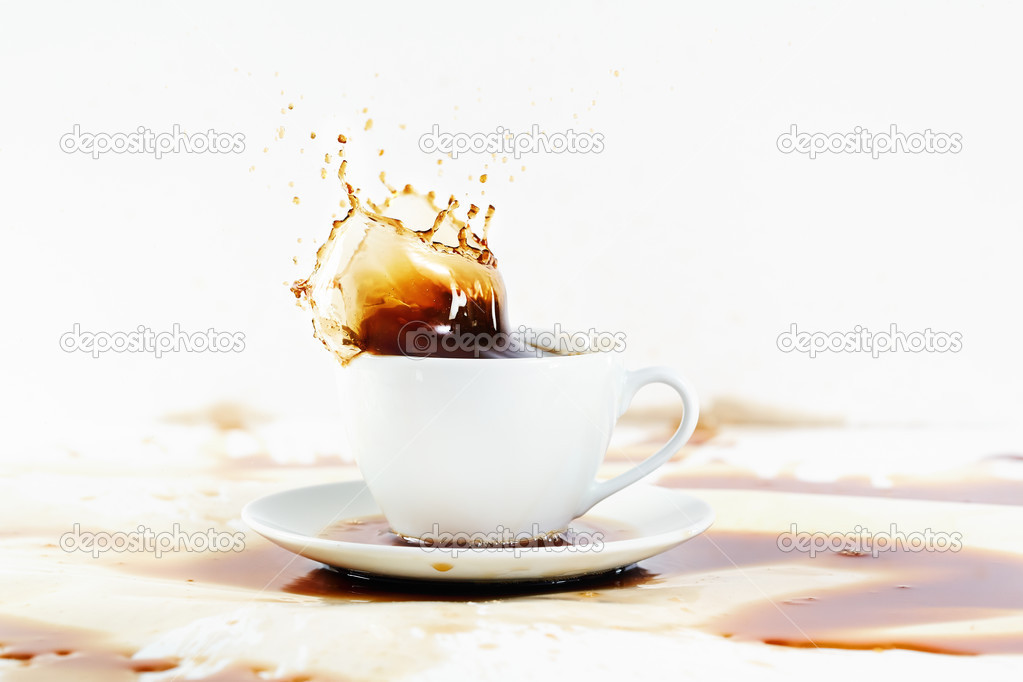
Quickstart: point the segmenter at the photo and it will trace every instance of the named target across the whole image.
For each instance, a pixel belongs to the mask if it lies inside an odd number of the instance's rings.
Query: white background
[[[626,332],[631,365],[674,364],[691,378],[709,405],[721,399],[866,423],[986,423],[1014,421],[1020,408],[1021,174],[1020,5],[748,3],[708,7],[664,2],[422,6],[410,4],[176,3],[164,6],[5,3],[0,24],[0,143],[3,409],[15,425],[42,422],[57,432],[69,416],[116,422],[234,400],[276,414],[330,415],[336,410],[331,358],[311,337],[310,322],[283,283],[307,275],[314,239],[324,239],[340,196],[336,181],[319,179],[322,157],[339,131],[349,135],[353,179],[371,196],[383,196],[375,176],[497,205],[491,238],[510,292],[510,313],[516,323]],[[506,164],[472,154],[437,167],[437,155],[420,152],[416,141],[435,124],[447,132],[524,131],[535,123],[548,132],[591,129],[605,136],[601,155],[535,154]],[[854,328],[959,331],[964,348],[957,354],[826,355],[815,359],[779,352],[774,340],[794,322],[804,330],[847,331]],[[246,351],[237,354],[103,355],[62,352],[57,341],[77,323],[89,331],[209,329],[244,332]],[[784,155],[775,140],[794,123],[807,132],[850,132],[854,129],[959,132],[964,149],[956,155]],[[179,154],[170,156],[66,154],[57,143],[76,123],[89,132],[208,130],[244,133],[247,150],[239,155]]]

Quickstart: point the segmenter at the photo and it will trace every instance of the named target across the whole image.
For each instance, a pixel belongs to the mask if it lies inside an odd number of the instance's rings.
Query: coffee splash
[[[363,352],[381,355],[398,355],[416,351],[417,334],[427,333],[437,338],[450,333],[491,338],[506,331],[506,287],[486,239],[495,207],[483,211],[482,237],[470,224],[479,221],[481,208],[471,204],[463,220],[455,214],[460,204],[452,195],[444,208],[437,205],[434,192],[423,194],[406,185],[401,191],[387,185],[385,175],[380,176],[390,195],[381,204],[360,200],[359,193],[346,179],[347,162],[344,158],[345,136],[338,135],[340,163],[338,177],[347,197],[348,213],[342,220],[334,221],[327,241],[319,248],[312,274],[292,285],[292,293],[312,311],[314,334],[344,365]]]

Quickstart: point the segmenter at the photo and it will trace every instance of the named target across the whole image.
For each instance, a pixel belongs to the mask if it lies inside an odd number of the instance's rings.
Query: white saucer
[[[242,520],[262,536],[293,552],[340,569],[389,577],[416,580],[507,582],[565,579],[610,571],[650,557],[686,541],[705,531],[714,521],[714,512],[705,502],[681,492],[653,486],[633,485],[601,502],[579,521],[631,528],[628,539],[598,541],[589,546],[457,549],[390,546],[318,538],[323,529],[342,520],[381,514],[363,481],[349,481],[306,487],[273,494],[249,503],[242,511]]]

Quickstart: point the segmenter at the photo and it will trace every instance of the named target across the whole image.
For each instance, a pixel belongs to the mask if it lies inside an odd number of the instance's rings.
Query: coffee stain
[[[164,416],[162,422],[184,426],[211,426],[220,431],[240,430],[245,431],[272,420],[270,415],[242,403],[230,402],[219,402],[200,409],[170,413]]]
[[[471,539],[467,537],[460,540],[452,536],[445,545],[445,538],[439,536],[435,542],[429,541],[421,542],[413,538],[407,538],[391,531],[389,523],[382,514],[345,519],[332,524],[317,535],[322,538],[365,545],[406,547],[426,545],[447,548],[453,547],[466,548],[471,546]],[[576,545],[581,538],[587,544],[595,541],[608,542],[632,539],[640,536],[635,527],[618,521],[588,515],[573,521],[567,529],[531,538],[514,539],[506,544],[512,547],[527,548],[556,547]]]
[[[826,552],[812,558],[800,552],[783,552],[778,546],[778,535],[735,532],[712,532],[685,545],[689,552],[670,552],[647,569],[659,575],[678,570],[727,570],[733,562],[741,568],[756,565],[781,565],[859,573],[863,579],[855,584],[794,594],[780,602],[762,601],[710,619],[703,629],[739,639],[762,641],[769,644],[809,648],[902,649],[959,655],[1023,653],[1023,633],[990,635],[961,632],[954,635],[907,634],[894,641],[877,632],[888,629],[948,621],[975,621],[1015,614],[1023,609],[1023,555],[968,548],[955,551],[912,552],[900,548],[873,556]]]
[[[398,602],[411,601],[474,602],[539,597],[572,600],[591,599],[638,587],[657,587],[668,601],[700,576],[763,568],[828,570],[856,576],[854,583],[791,594],[782,599],[735,605],[710,617],[700,629],[728,638],[796,648],[898,649],[948,655],[1023,654],[1023,633],[970,633],[968,624],[1023,612],[1023,556],[968,548],[955,552],[881,552],[878,557],[825,553],[812,558],[797,552],[781,552],[776,534],[714,530],[639,564],[602,574],[566,580],[502,584],[412,581],[334,569],[271,545],[257,545],[239,553],[193,558],[134,559],[119,568],[131,573],[195,584],[254,590],[268,596],[298,595],[342,602]],[[893,476],[891,488],[878,488],[866,477],[845,477],[829,482],[803,481],[789,474],[767,479],[722,463],[711,463],[700,468],[662,477],[657,484],[672,488],[762,490],[778,492],[1017,505],[1023,501],[1019,482],[987,477],[976,467],[935,478]],[[260,422],[260,415],[241,406],[221,405],[177,418],[185,423],[205,423],[220,429],[250,428]],[[349,541],[405,544],[388,531],[382,518],[364,520]],[[665,409],[633,414],[632,425],[673,426],[674,420]],[[949,622],[944,634],[885,635],[894,628]],[[282,467],[262,454],[232,462],[232,466]],[[981,464],[1023,462],[1023,454],[1005,453],[982,460]],[[39,656],[5,645],[4,657]],[[308,466],[323,466],[340,462],[325,458]],[[717,432],[712,422],[703,430],[712,439]],[[74,644],[61,644],[61,651],[78,651]],[[56,658],[57,644],[42,655]],[[103,652],[101,656],[125,657],[123,653]]]
[[[146,555],[130,557],[117,565],[117,569],[130,574],[191,584],[231,587],[258,591],[263,594],[294,594],[350,601],[461,601],[544,594],[576,590],[586,586],[621,587],[644,576],[643,572],[618,570],[591,576],[559,580],[501,584],[417,581],[391,578],[332,568],[269,543],[260,542],[239,552],[208,553],[200,557],[165,555],[159,559]],[[391,532],[382,516],[374,516],[341,521],[324,530],[321,536],[346,541],[383,546],[409,546],[408,542]],[[609,520],[594,520],[589,522],[573,521],[573,532],[602,533],[603,541],[624,540],[637,536],[635,529]],[[553,547],[567,542],[549,541]]]
[[[115,646],[100,632],[4,615],[0,615],[0,660],[18,662],[15,666],[0,666],[0,676],[7,682],[51,682],[55,680],[73,680],[77,682],[135,682],[142,674],[173,671],[182,666],[182,660],[175,658],[134,658],[135,651],[128,648]],[[312,672],[295,674],[284,677],[269,677],[270,668],[263,665],[237,662],[213,674],[197,677],[182,670],[182,681],[197,682],[326,682],[339,678]]]
[[[1023,634],[916,634],[893,638],[883,636],[886,629],[948,621],[976,621],[1023,612],[1023,555],[968,548],[955,552],[915,552],[898,549],[871,554],[824,552],[813,557],[797,551],[786,552],[779,548],[778,533],[711,530],[678,547],[634,565],[601,574],[563,580],[514,583],[484,583],[405,580],[331,568],[269,544],[214,558],[152,561],[121,567],[133,573],[188,582],[259,590],[263,595],[292,594],[349,602],[391,602],[422,601],[475,602],[544,596],[574,601],[642,586],[656,586],[665,601],[688,590],[702,576],[764,568],[802,569],[855,575],[857,580],[842,585],[795,592],[782,599],[741,603],[710,616],[700,629],[725,637],[791,647],[865,649],[902,649],[960,655],[1023,653]]]
[[[619,569],[596,575],[550,581],[503,583],[441,582],[399,579],[328,567],[321,563],[295,554],[271,544],[262,544],[237,553],[228,553],[196,559],[171,557],[134,559],[116,567],[124,572],[140,576],[200,585],[255,590],[268,597],[290,594],[324,598],[345,602],[373,602],[440,601],[453,602],[482,601],[570,592],[586,589],[614,589],[638,584],[649,576],[646,572],[635,568]]]
[[[889,475],[892,487],[879,487],[867,476],[844,476],[831,481],[806,481],[791,475],[762,478],[753,473],[725,465],[709,465],[700,469],[668,474],[658,479],[657,485],[669,488],[696,489],[726,489],[883,498],[1011,505],[1023,505],[1023,482],[987,476],[970,467],[930,477]]]
[[[178,667],[177,659],[132,659],[133,651],[112,645],[102,632],[56,625],[33,620],[3,615],[0,619],[0,659],[20,662],[16,668],[4,668],[4,679],[25,681],[63,679],[90,680],[135,680],[137,674],[171,670]]]
[[[847,420],[838,415],[782,407],[734,397],[722,397],[713,401],[706,409],[709,418],[717,425],[733,425],[794,428],[798,427],[844,426]]]
[[[646,432],[641,440],[630,442],[626,445],[617,445],[613,438],[610,446],[603,460],[607,462],[619,462],[638,463],[652,454],[671,437],[681,424],[682,414],[681,405],[674,407],[650,407],[631,409],[617,421],[616,428],[621,427],[640,429]],[[683,460],[686,449],[701,446],[714,440],[719,434],[719,426],[711,416],[701,411],[693,433],[690,438],[680,450],[674,454],[670,461]]]
[[[102,632],[84,629],[68,628],[56,629],[49,624],[29,619],[4,615],[0,615],[0,658],[4,659],[25,661],[44,655],[65,656],[78,649],[98,649],[105,645],[105,638]],[[124,654],[128,652],[110,648],[109,651]]]

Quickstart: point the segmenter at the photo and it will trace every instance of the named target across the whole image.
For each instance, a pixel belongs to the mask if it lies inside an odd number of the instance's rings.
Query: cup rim
[[[512,361],[519,363],[524,362],[533,364],[554,363],[569,361],[578,362],[583,360],[596,361],[596,359],[619,358],[623,355],[623,351],[598,351],[533,357],[529,356],[507,357],[443,357],[431,356],[419,357],[404,355],[382,355],[364,351],[353,357],[349,360],[349,364],[366,360],[376,363],[399,363],[415,365],[426,363],[433,365],[440,364],[454,364],[484,361],[490,363],[502,363]]]

